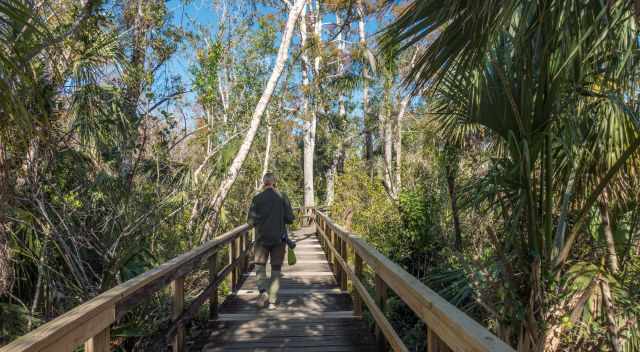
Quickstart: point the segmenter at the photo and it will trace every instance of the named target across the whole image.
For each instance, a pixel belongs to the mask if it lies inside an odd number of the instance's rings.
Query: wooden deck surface
[[[340,290],[312,227],[308,227],[294,232],[292,236],[297,242],[296,254],[299,262],[293,266],[284,265],[278,307],[274,310],[258,309],[256,305],[257,292],[255,272],[246,275],[244,282],[235,295],[229,296],[221,306],[218,319],[212,322],[204,340],[191,346],[192,350],[205,352],[228,351],[304,351],[308,352],[359,351],[374,351],[375,339],[363,321],[353,317],[351,298],[349,294]]]

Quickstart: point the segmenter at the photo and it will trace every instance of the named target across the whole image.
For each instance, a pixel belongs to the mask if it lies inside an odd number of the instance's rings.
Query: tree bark
[[[397,116],[396,114],[395,128],[394,151],[396,159],[395,160],[395,169],[394,171],[396,192],[399,194],[402,188],[402,127],[407,107],[411,99],[412,98],[408,95],[401,100],[399,110]]]
[[[8,240],[8,226],[1,217],[0,220],[0,298],[9,291],[12,275],[12,268],[10,259],[11,259],[9,251]]]
[[[325,202],[327,206],[331,206],[335,199],[335,178],[338,171],[338,167],[344,159],[345,155],[345,145],[340,145],[339,149],[335,153],[330,167],[327,171],[326,176],[326,200]]]
[[[330,166],[326,172],[326,180],[325,205],[331,207],[335,198],[335,178],[337,174],[339,164],[341,163],[344,158],[345,153],[344,150],[344,143],[341,142],[335,152]],[[339,54],[341,59],[346,51],[346,45],[343,36],[342,28],[343,22],[339,12],[336,10],[336,25],[339,29],[336,39],[338,43]],[[344,96],[341,91],[338,95],[338,115],[340,121],[346,121],[346,109]],[[340,58],[339,73],[340,76],[344,74],[344,67]]]
[[[607,327],[609,331],[610,337],[610,343],[613,351],[618,352],[622,351],[620,340],[619,331],[616,320],[615,315],[615,307],[613,298],[610,289],[609,284],[606,280],[602,280],[600,284],[603,296],[603,298],[608,325]]]
[[[390,106],[385,101],[381,107],[380,120],[380,132],[383,143],[382,147],[383,149],[383,181],[389,197],[393,200],[397,200],[397,197],[394,184],[393,184],[391,171],[393,168],[393,125],[390,116]],[[387,98],[389,93],[387,92]]]
[[[459,215],[459,211],[457,203],[457,192],[455,180],[456,174],[455,169],[457,169],[457,165],[452,165],[454,162],[457,163],[457,158],[454,158],[456,160],[451,160],[452,158],[448,158],[445,168],[448,191],[450,198],[450,203],[452,214],[454,229],[454,246],[456,250],[460,251],[462,248],[462,236]],[[456,152],[448,151],[451,153],[455,153]]]
[[[262,181],[262,179],[268,171],[270,158],[270,154],[272,138],[272,128],[270,120],[268,110],[267,112],[267,132],[266,139],[265,154],[261,176],[261,180],[259,181]]]
[[[263,115],[267,107],[284,68],[287,59],[293,33],[297,20],[300,15],[305,4],[305,0],[296,0],[293,6],[290,10],[273,70],[260,99],[257,104],[251,118],[250,126],[240,147],[233,161],[215,194],[209,202],[211,213],[201,236],[201,242],[205,242],[213,233],[217,226],[220,211],[229,192],[236,180],[239,173],[250,150],[252,145]]]
[[[607,192],[605,191],[602,195],[601,200],[599,203],[599,207],[602,223],[602,227],[607,249],[607,262],[611,273],[617,273],[619,269],[619,263],[617,254],[615,246],[615,242],[612,225],[610,220],[609,211],[609,205]]]
[[[307,36],[308,32],[307,20],[308,8],[305,4],[300,23],[300,28],[301,44],[303,49],[301,66],[304,96],[303,107],[303,166],[304,188],[304,207],[315,207],[315,194],[313,177],[316,125],[316,115],[315,108],[311,110],[310,95],[311,86],[309,78],[308,69],[311,64],[307,51],[308,40]],[[316,68],[319,63],[314,60],[314,72],[316,72]],[[314,16],[316,22],[319,20]]]
[[[372,125],[368,111],[369,105],[369,68],[366,63],[363,66],[363,94],[362,101],[363,105],[362,109],[363,113],[363,123],[365,131],[365,158],[370,174],[370,178],[374,178],[373,151],[373,144]],[[358,23],[359,43],[362,50],[366,50],[367,47],[365,25],[365,12],[364,5],[362,0],[358,0],[356,9],[358,14],[359,19]]]

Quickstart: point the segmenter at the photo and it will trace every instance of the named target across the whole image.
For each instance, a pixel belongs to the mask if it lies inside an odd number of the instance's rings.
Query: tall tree
[[[317,45],[320,38],[316,38],[316,28],[321,28],[321,23],[317,23],[320,19],[315,15],[318,10],[309,3],[305,7],[304,14],[300,22],[300,32],[302,51],[301,55],[302,59],[301,66],[303,101],[303,159],[304,191],[304,207],[313,207],[315,203],[314,172],[314,162],[317,124],[317,91],[315,88],[317,83],[318,77],[316,77],[316,66],[320,63],[314,58],[313,64],[308,53]],[[314,85],[312,88],[309,70],[313,70]],[[311,27],[307,23],[307,19],[312,19]],[[310,31],[313,35],[310,42],[308,36]],[[308,30],[312,27],[313,31]]]
[[[206,222],[200,241],[204,242],[213,235],[217,226],[220,211],[229,192],[234,183],[250,150],[252,145],[263,115],[267,107],[279,80],[289,53],[289,49],[296,23],[305,5],[306,0],[296,0],[290,9],[278,52],[271,75],[259,100],[252,115],[249,128],[246,133],[238,151],[220,184],[218,189],[208,203],[211,212]]]
[[[357,0],[356,5],[358,16],[358,29],[360,49],[363,57],[367,58],[363,64],[362,73],[363,78],[362,99],[362,107],[365,142],[365,155],[371,178],[374,176],[374,156],[373,133],[372,129],[373,125],[369,110],[370,110],[369,101],[369,82],[371,78],[372,71],[375,71],[375,63],[373,58],[368,49],[366,33],[366,19],[367,11],[364,0]]]

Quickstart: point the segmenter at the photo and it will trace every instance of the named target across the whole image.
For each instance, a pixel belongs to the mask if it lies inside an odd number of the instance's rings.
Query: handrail
[[[347,280],[351,280],[354,290],[354,314],[359,315],[362,311],[362,301],[367,306],[373,317],[376,324],[376,337],[380,348],[384,349],[387,342],[396,351],[408,351],[406,347],[382,312],[385,304],[387,288],[391,288],[403,302],[407,304],[412,310],[427,326],[427,348],[429,352],[450,350],[457,351],[476,351],[481,352],[496,351],[513,352],[512,348],[484,327],[451,304],[398,265],[387,258],[360,237],[350,233],[335,223],[324,213],[314,210],[314,221],[321,236],[321,243],[326,250],[342,289],[347,289]],[[375,299],[371,297],[360,278],[363,270],[363,263],[367,264],[375,274]],[[353,267],[348,262],[348,245],[354,250]]]
[[[241,272],[248,267],[247,254],[252,246],[248,224],[244,224],[196,248],[105,292],[21,337],[0,349],[0,352],[73,351],[78,345],[85,344],[85,351],[92,352],[110,351],[110,325],[114,323],[139,303],[154,293],[171,284],[173,293],[172,322],[163,339],[157,344],[164,344],[168,339],[172,339],[173,351],[182,351],[184,344],[184,324],[191,319],[199,307],[208,299],[210,300],[210,316],[215,316],[217,311],[218,286],[231,273],[231,282],[234,290],[239,283]],[[184,277],[194,271],[208,259],[209,285],[192,303],[188,309],[184,310]],[[217,253],[227,243],[231,247],[229,254],[229,263],[218,272],[217,268]]]

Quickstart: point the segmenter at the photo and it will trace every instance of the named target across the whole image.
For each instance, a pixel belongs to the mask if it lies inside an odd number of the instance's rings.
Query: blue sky
[[[192,0],[187,3],[183,0],[168,0],[167,7],[172,16],[173,25],[191,31],[196,30],[196,26],[201,26],[209,28],[211,33],[215,33],[218,25],[218,15],[213,7],[212,0]],[[187,45],[184,47],[180,48],[179,52],[168,62],[165,68],[166,72],[169,76],[180,76],[183,84],[188,91],[191,85],[192,77],[189,70],[194,63],[194,54]],[[367,22],[366,30],[369,36],[377,30],[376,21],[374,18],[370,18]],[[192,128],[194,123],[194,114],[190,108],[185,108],[184,112],[188,120],[188,128]],[[189,93],[184,96],[184,101],[189,105],[195,104],[195,94]],[[274,10],[273,9],[259,5],[258,9],[266,14]],[[335,22],[335,17],[332,15],[328,15],[324,18],[324,22]],[[297,34],[293,41],[298,42]],[[277,42],[273,45],[279,45],[279,37]]]
[[[218,18],[212,6],[212,0],[194,0],[185,5],[183,0],[171,0],[166,4],[172,16],[173,24],[186,30],[194,30],[196,25],[205,26],[212,29],[217,28]],[[194,64],[194,57],[193,52],[183,47],[179,51],[167,64],[167,70],[172,75],[179,75],[186,89],[190,91],[192,76],[189,70],[190,66]],[[195,95],[189,92],[184,98],[188,103],[195,103]],[[193,125],[193,120],[189,122]],[[190,110],[185,112],[189,114]],[[190,116],[191,120],[194,117]]]

